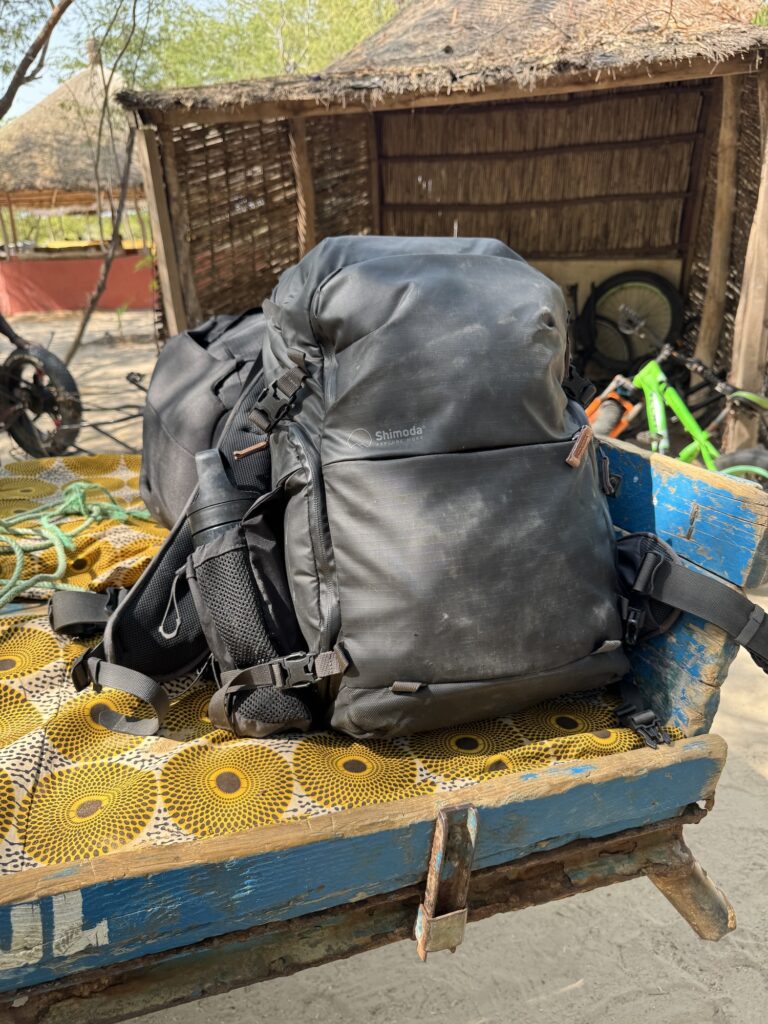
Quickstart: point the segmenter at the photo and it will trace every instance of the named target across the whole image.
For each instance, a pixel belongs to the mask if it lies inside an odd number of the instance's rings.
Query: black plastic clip
[[[646,611],[644,607],[632,604],[628,604],[625,615],[624,630],[624,642],[629,646],[633,646],[638,642],[645,619],[646,615]]]
[[[285,672],[285,678],[279,688],[286,689],[309,685],[318,681],[314,669],[315,655],[302,652],[297,652],[281,659],[281,664]]]
[[[661,725],[654,711],[650,710],[638,711],[633,704],[624,704],[617,709],[616,713],[620,726],[630,728],[638,734],[646,746],[655,749],[661,744],[669,744],[671,740],[669,734]]]
[[[249,416],[250,421],[264,432],[269,433],[277,422],[287,413],[308,375],[303,367],[295,366],[267,385],[260,394]]]

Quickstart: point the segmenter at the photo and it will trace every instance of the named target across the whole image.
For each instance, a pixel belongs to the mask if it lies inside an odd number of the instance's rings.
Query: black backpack
[[[149,384],[143,420],[143,452],[140,484],[142,498],[156,520],[167,527],[172,527],[182,512],[197,482],[194,458],[196,452],[215,446],[218,442],[231,409],[239,397],[252,370],[260,368],[262,344],[267,322],[259,309],[237,316],[215,316],[196,328],[184,332],[170,339],[160,353]]]
[[[244,387],[216,450],[198,454],[199,488],[159,555],[108,621],[102,648],[86,655],[75,670],[76,685],[117,686],[154,704],[157,719],[136,724],[105,710],[103,723],[129,731],[153,731],[169,703],[161,684],[209,660],[220,684],[209,709],[210,720],[249,736],[325,723],[357,737],[392,736],[510,713],[543,699],[628,679],[627,645],[670,625],[681,607],[706,616],[765,659],[768,643],[759,608],[721,583],[685,568],[670,549],[648,534],[622,542],[619,561],[606,497],[615,485],[567,376],[566,311],[560,288],[499,242],[479,239],[347,237],[326,240],[281,278],[264,310],[263,373]],[[654,743],[664,735],[627,685],[624,717]]]

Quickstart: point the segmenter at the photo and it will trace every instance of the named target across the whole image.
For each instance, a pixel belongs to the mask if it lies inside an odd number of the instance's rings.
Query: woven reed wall
[[[187,237],[194,280],[202,313],[239,312],[258,305],[268,296],[279,273],[298,259],[296,224],[296,192],[290,157],[287,121],[274,120],[243,124],[224,124],[212,126],[188,125],[173,129],[173,157],[188,225]],[[178,210],[171,213],[178,219]]]
[[[681,232],[686,201],[690,201],[691,167],[694,145],[704,129],[701,104],[709,85],[696,85],[512,103],[383,113],[380,117],[383,231],[393,234],[493,234],[527,257],[677,254],[682,246]]]
[[[371,218],[367,138],[368,116],[348,115],[341,117],[320,117],[307,120],[307,141],[314,182],[316,209],[316,237],[318,241],[327,236],[334,235],[366,233],[370,231]]]

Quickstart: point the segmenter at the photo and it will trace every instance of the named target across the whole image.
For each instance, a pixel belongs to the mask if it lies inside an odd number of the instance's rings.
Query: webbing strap
[[[736,642],[747,649],[758,665],[768,673],[768,621],[762,608],[756,605],[740,591],[732,589],[719,580],[659,557],[658,553],[649,552],[637,576],[643,586],[635,588],[663,603],[690,613],[720,627]],[[656,559],[657,565],[651,565],[650,560]]]
[[[154,717],[143,719],[130,718],[108,708],[101,709],[99,715],[99,723],[110,730],[133,735],[146,736],[155,735],[168,712],[170,701],[168,695],[162,686],[153,679],[139,672],[90,656],[85,664],[94,690],[98,693],[105,687],[115,689],[132,695],[151,706],[154,712]]]
[[[322,679],[345,672],[349,662],[341,648],[338,644],[332,651],[310,654],[300,652],[264,663],[239,669],[230,670],[221,673],[222,687],[230,693],[242,687],[251,688],[262,686],[273,686],[279,689],[291,689],[310,685]]]
[[[286,413],[307,377],[307,373],[303,366],[294,366],[283,373],[262,391],[249,415],[249,419],[263,431],[269,433],[276,422]]]
[[[102,632],[109,618],[127,592],[124,588],[108,588],[105,592],[99,593],[84,591],[56,591],[51,597],[48,608],[48,617],[50,625],[54,632],[75,636],[79,636]]]

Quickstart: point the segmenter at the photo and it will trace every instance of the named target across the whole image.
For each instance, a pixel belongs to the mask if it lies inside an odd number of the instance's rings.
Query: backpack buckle
[[[624,641],[629,646],[634,646],[638,641],[645,618],[645,608],[631,604],[627,607],[624,625]]]
[[[284,671],[285,675],[278,687],[280,689],[285,689],[310,685],[318,680],[314,670],[315,655],[304,652],[298,652],[281,658],[280,664]]]
[[[93,648],[86,648],[73,662],[70,671],[71,677],[76,691],[80,692],[91,686],[91,680],[87,665],[87,660],[93,653]]]
[[[262,431],[269,433],[275,424],[285,415],[295,399],[298,392],[302,387],[307,377],[306,369],[299,366],[294,366],[274,380],[263,389],[249,415],[249,419]]]
[[[670,737],[666,730],[662,728],[654,711],[650,710],[639,711],[631,704],[624,704],[615,711],[617,718],[621,726],[630,728],[638,734],[646,746],[655,750],[660,744],[670,744]]]

